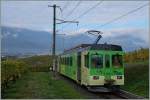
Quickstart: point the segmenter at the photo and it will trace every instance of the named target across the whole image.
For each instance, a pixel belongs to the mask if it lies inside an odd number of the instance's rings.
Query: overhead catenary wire
[[[68,0],[64,5],[61,10],[61,18],[64,19],[64,17],[62,13],[63,13],[66,8],[67,10],[68,5],[69,7],[70,2]]]
[[[72,20],[75,21],[75,20],[80,18],[87,14],[88,13],[92,10],[94,9],[101,4],[102,4],[103,0],[101,0],[101,1],[91,7],[87,10],[77,17]],[[66,25],[62,27],[62,29],[68,25],[67,23]],[[61,30],[61,29],[60,28],[60,30]]]
[[[77,17],[72,20],[74,20],[78,19],[82,17],[88,13],[92,10],[94,9],[101,4],[102,4],[103,0],[101,0],[101,1],[94,5],[90,8]]]
[[[75,6],[66,16],[68,17],[72,15],[72,13],[76,10],[74,9],[78,9],[77,8],[81,3],[83,1],[78,1],[78,2]]]
[[[100,27],[103,27],[116,21],[124,17],[137,11],[145,7],[146,6],[150,4],[148,3],[146,4],[145,4],[139,7],[128,12],[120,16],[109,21],[101,25]]]
[[[145,4],[137,8],[127,12],[127,13],[124,14],[109,21],[99,26],[99,28],[103,27],[116,21],[121,19],[126,16],[128,16],[128,15],[133,13],[143,8],[144,8],[144,7],[149,5],[149,3],[148,3],[146,4]],[[79,26],[81,27],[85,26],[84,24],[83,26]]]
[[[62,8],[62,10],[63,12],[66,8],[67,10],[67,6],[68,7],[70,3],[71,2],[67,1]]]

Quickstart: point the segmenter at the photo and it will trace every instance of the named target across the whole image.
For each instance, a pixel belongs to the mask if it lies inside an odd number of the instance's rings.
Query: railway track
[[[115,95],[117,95],[125,99],[145,99],[145,98],[131,93],[124,90],[122,90],[120,89],[119,91],[115,92],[112,93]]]
[[[140,96],[138,96],[136,95],[123,90],[121,90],[121,89],[115,92],[93,92],[87,91],[89,90],[85,87],[78,84],[74,81],[62,75],[58,74],[59,79],[63,79],[64,80],[68,83],[72,85],[72,87],[76,89],[78,91],[82,92],[83,94],[87,94],[89,97],[89,99],[146,99]]]

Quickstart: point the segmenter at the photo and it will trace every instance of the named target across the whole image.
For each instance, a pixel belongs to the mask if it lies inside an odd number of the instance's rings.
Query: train
[[[79,84],[84,86],[88,88],[91,91],[98,91],[107,92],[117,89],[122,85],[124,85],[124,65],[123,58],[124,52],[121,46],[119,45],[109,44],[105,43],[103,44],[99,44],[95,43],[97,44],[81,44],[63,52],[63,53],[59,55],[58,59],[59,65],[57,69],[58,72],[63,75],[73,80]]]

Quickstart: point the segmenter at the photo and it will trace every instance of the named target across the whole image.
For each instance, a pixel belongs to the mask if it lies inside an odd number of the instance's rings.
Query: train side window
[[[70,57],[68,57],[68,64],[70,67]]]
[[[69,60],[67,56],[66,59],[66,65],[69,65]]]
[[[60,64],[62,64],[62,58],[60,58]]]
[[[66,65],[68,65],[68,57],[66,57]]]
[[[67,62],[69,67],[70,65],[70,57],[67,57],[68,61]]]
[[[66,57],[63,59],[65,60],[64,63],[66,66]]]
[[[68,65],[68,57],[66,57],[66,65]]]
[[[72,57],[70,57],[70,66],[72,66]]]
[[[91,63],[93,68],[102,68],[103,66],[103,55],[99,55],[95,54],[96,55],[92,55],[91,58]]]
[[[70,57],[68,57],[67,57],[68,59],[67,63],[68,61],[68,66],[70,66]]]
[[[65,64],[65,56],[64,58],[64,66]]]
[[[61,64],[63,64],[63,57],[61,57]]]
[[[84,63],[85,65],[84,66],[88,68],[89,68],[89,63],[88,58],[89,60],[89,55],[85,55],[84,58]]]
[[[105,67],[108,68],[110,67],[110,55],[105,55]]]
[[[65,64],[65,57],[63,57],[63,64]]]

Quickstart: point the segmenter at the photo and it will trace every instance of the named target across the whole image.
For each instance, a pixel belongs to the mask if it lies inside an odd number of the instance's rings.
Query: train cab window
[[[103,66],[103,56],[101,55],[92,55],[91,58],[91,64],[93,68],[102,68]]]
[[[110,67],[110,55],[105,55],[105,67],[108,68]]]
[[[84,63],[85,65],[84,64],[85,67],[89,68],[89,55],[85,55],[84,58]]]
[[[121,64],[123,64],[122,61],[122,55],[115,54],[117,55],[112,55],[112,65],[117,68],[124,66]]]

